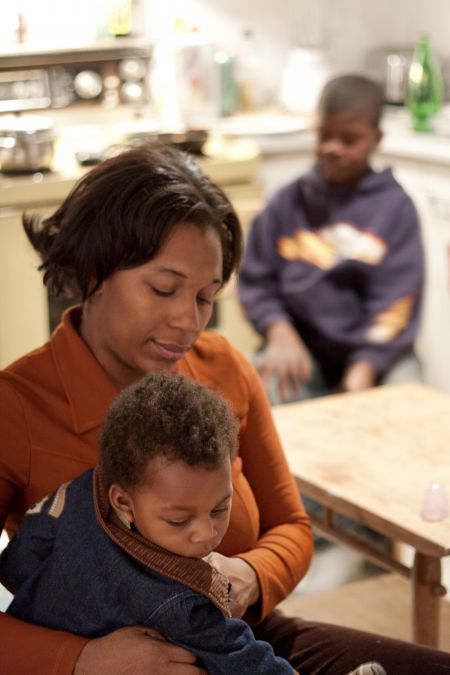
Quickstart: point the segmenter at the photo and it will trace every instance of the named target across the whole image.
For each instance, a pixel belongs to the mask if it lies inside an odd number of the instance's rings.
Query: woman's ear
[[[95,287],[97,282],[96,282],[95,278],[91,278],[89,284],[89,294],[87,300],[91,301],[95,298],[102,295],[104,282],[102,282],[96,289]],[[91,291],[95,288],[93,292]]]
[[[129,526],[134,522],[134,509],[132,497],[117,483],[114,483],[110,485],[108,493],[109,499],[111,505],[126,524]]]

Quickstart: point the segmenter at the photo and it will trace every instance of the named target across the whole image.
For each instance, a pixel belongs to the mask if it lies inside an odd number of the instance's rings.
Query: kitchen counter
[[[387,156],[393,155],[400,158],[423,162],[450,166],[450,107],[446,106],[436,118],[434,131],[421,133],[413,131],[411,127],[411,119],[407,110],[403,108],[387,110],[384,117],[383,126],[384,136],[380,146],[379,154]]]
[[[450,165],[450,106],[444,107],[436,119],[435,132],[425,133],[420,133],[412,131],[410,116],[406,109],[387,106],[383,117],[382,126],[384,135],[379,148],[378,156],[393,156],[409,159],[440,164]],[[256,136],[259,147],[263,156],[280,155],[290,155],[298,153],[307,153],[312,155],[315,141],[314,122],[312,118],[300,118],[299,123],[300,130],[289,132],[281,132]]]
[[[156,130],[156,123],[150,118],[135,118],[132,111],[124,106],[121,110],[83,110],[77,115],[70,111],[52,111],[51,115],[54,119],[58,135],[51,172],[38,172],[28,175],[12,175],[0,174],[0,209],[11,208],[20,208],[58,202],[64,198],[75,183],[90,167],[81,167],[74,156],[77,151],[101,152],[110,145],[123,143],[127,134]],[[210,178],[222,186],[228,186],[254,181],[258,171],[260,156],[260,151],[256,143],[251,140],[239,138],[227,139],[216,137],[208,141],[205,148],[206,156],[198,158],[199,163]]]
[[[225,127],[231,127],[233,137],[237,136],[240,128],[243,135],[253,139],[259,147],[262,158],[260,173],[261,187],[266,200],[278,189],[310,168],[314,160],[315,135],[313,117],[288,116],[278,113],[273,115],[273,133],[261,133],[262,124],[256,124],[253,132],[249,132],[244,116],[237,120],[235,127],[227,120]],[[373,166],[378,169],[388,166],[397,167],[398,163],[410,164],[419,167],[432,168],[446,174],[450,167],[450,105],[445,107],[437,117],[434,132],[420,133],[412,131],[410,115],[406,109],[392,106],[386,107],[382,124],[384,134],[378,150],[373,157]],[[278,124],[274,123],[278,116]]]
[[[153,131],[157,129],[155,121],[144,115],[142,109],[124,106],[111,110],[86,108],[78,110],[51,110],[59,135],[52,172],[30,176],[0,176],[0,209],[11,206],[20,207],[57,201],[62,199],[87,169],[78,165],[74,153],[80,150],[101,151],[112,143],[120,143],[126,134],[146,130]],[[272,133],[268,124],[268,114],[240,115],[233,126],[233,118],[228,118],[225,123],[219,122],[208,145],[208,156],[199,160],[206,173],[215,181],[224,186],[254,179],[257,173],[261,155],[265,158],[283,157],[288,161],[296,155],[312,158],[315,139],[312,118],[298,117],[279,114],[271,115]],[[444,108],[436,121],[436,132],[422,134],[412,131],[408,110],[390,107],[385,112],[383,123],[384,136],[377,154],[377,161],[394,157],[450,166],[450,107]]]

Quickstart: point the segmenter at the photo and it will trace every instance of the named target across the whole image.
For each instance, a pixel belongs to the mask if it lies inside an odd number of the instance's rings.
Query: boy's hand
[[[267,346],[261,354],[258,370],[263,380],[267,383],[273,376],[277,377],[281,400],[287,400],[290,394],[299,392],[303,383],[309,381],[312,371],[312,361],[308,350],[291,324],[282,320],[270,326],[267,332]]]
[[[248,607],[253,604],[258,600],[260,593],[259,583],[255,572],[249,564],[240,558],[234,557],[226,557],[216,552],[212,552],[203,559],[230,580],[232,586],[231,595],[231,606],[230,610],[233,617],[241,618],[246,612]]]
[[[80,654],[74,670],[73,675],[141,675],[198,675],[206,675],[206,671],[195,665],[196,656],[180,647],[166,641],[154,630],[141,626],[136,626],[119,629],[101,638],[90,640],[85,646]]]
[[[346,392],[358,391],[369,388],[375,385],[376,379],[376,373],[372,364],[367,361],[356,361],[349,365],[346,370],[342,379],[342,389]]]

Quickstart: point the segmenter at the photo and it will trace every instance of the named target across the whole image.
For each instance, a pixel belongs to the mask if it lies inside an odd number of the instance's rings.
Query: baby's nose
[[[215,537],[215,530],[213,522],[209,519],[198,523],[197,526],[192,534],[191,538],[194,543],[199,543],[208,542]]]

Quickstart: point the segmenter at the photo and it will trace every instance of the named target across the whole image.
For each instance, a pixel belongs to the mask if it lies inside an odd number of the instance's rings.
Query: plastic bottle
[[[440,70],[434,58],[428,37],[424,34],[417,45],[409,71],[407,93],[407,106],[412,117],[413,130],[421,132],[432,130],[432,120],[441,107],[442,101],[442,80]]]
[[[176,19],[173,32],[158,41],[153,50],[150,82],[153,110],[161,128],[168,130],[192,128],[201,129],[209,126],[220,116],[221,92],[220,71],[215,59],[217,46],[209,37],[180,17]]]
[[[132,28],[132,0],[114,0],[111,4],[108,17],[108,30],[110,34],[116,37],[128,36],[131,32]]]
[[[250,27],[243,30],[242,38],[242,42],[237,61],[236,78],[238,93],[239,106],[242,111],[250,111],[260,107],[265,103],[262,83],[263,75],[254,32]]]
[[[233,55],[223,49],[218,49],[215,54],[214,59],[219,72],[219,112],[220,116],[228,116],[235,112],[239,105],[238,98],[238,94],[235,81],[235,61]]]

